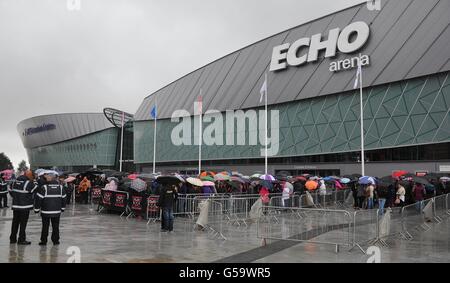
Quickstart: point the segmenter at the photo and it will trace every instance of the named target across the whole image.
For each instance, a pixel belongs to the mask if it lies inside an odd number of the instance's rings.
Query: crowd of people
[[[402,207],[408,204],[420,202],[427,198],[450,193],[450,179],[445,176],[430,175],[422,178],[407,173],[397,176],[387,176],[382,178],[354,175],[339,177],[333,176],[327,177],[311,176],[306,174],[301,176],[289,176],[282,174],[276,176],[256,174],[249,176],[245,176],[237,172],[203,172],[198,176],[182,176],[178,174],[161,175],[143,174],[128,174],[117,172],[88,171],[80,174],[62,174],[49,170],[40,169],[33,172],[28,170],[11,182],[6,182],[4,176],[0,176],[0,207],[7,207],[7,196],[9,192],[13,199],[12,203],[13,219],[10,239],[11,243],[28,244],[25,233],[30,211],[33,210],[42,216],[42,228],[40,245],[46,245],[50,223],[52,227],[52,240],[55,245],[59,244],[59,228],[60,214],[71,201],[75,193],[75,200],[81,204],[88,204],[91,200],[93,187],[103,190],[118,191],[145,196],[155,195],[160,197],[157,205],[162,211],[162,219],[161,228],[163,232],[169,232],[173,230],[173,207],[178,195],[192,194],[209,196],[215,194],[243,194],[260,196],[263,204],[267,204],[274,193],[282,196],[282,206],[290,206],[290,200],[293,195],[312,194],[319,196],[325,196],[335,190],[351,190],[353,198],[353,209],[383,209],[389,207]]]

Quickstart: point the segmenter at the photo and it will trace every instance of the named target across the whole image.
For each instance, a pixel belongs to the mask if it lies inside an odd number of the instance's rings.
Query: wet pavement
[[[81,262],[124,263],[219,262],[255,262],[259,263],[274,262],[366,262],[369,257],[356,249],[349,253],[346,248],[335,254],[334,246],[282,241],[272,241],[266,246],[261,246],[262,240],[257,238],[255,225],[246,228],[223,224],[221,228],[227,240],[220,239],[207,232],[194,230],[194,222],[176,218],[174,233],[161,233],[159,223],[147,224],[145,220],[121,218],[115,214],[97,213],[91,205],[70,205],[61,220],[61,244],[55,247],[50,243],[45,247],[38,246],[41,226],[40,217],[32,212],[27,230],[27,239],[33,243],[29,246],[9,245],[9,236],[12,217],[12,211],[8,209],[0,209],[0,262],[66,262],[72,257],[67,248],[75,246],[81,250]],[[446,217],[441,224],[431,224],[431,231],[417,231],[413,241],[392,239],[388,241],[390,247],[382,249],[381,257],[383,262],[450,262],[450,220]]]

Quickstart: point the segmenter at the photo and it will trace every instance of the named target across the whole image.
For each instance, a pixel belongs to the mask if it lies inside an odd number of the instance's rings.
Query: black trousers
[[[60,237],[59,232],[60,215],[56,217],[42,217],[42,223],[41,242],[46,243],[47,243],[48,233],[49,235],[49,228],[51,222],[52,228],[52,233],[51,238],[52,242],[59,242]]]
[[[18,242],[24,242],[26,239],[26,228],[29,217],[30,211],[28,210],[14,210],[13,213],[13,217],[12,226],[11,230],[10,241],[15,242],[17,241],[17,234],[19,231],[19,235]],[[19,230],[20,227],[20,232]]]
[[[0,194],[0,208],[5,207],[7,207],[7,193],[2,193],[4,194]]]
[[[83,192],[80,193],[81,197],[81,203],[84,204],[88,204],[89,202],[89,192],[87,191]]]

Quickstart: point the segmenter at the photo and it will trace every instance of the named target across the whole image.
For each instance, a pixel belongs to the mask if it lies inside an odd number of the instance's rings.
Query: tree
[[[25,171],[29,169],[27,166],[27,164],[25,160],[22,160],[18,165],[17,171],[18,170],[20,172],[21,172]]]
[[[1,153],[0,154],[0,171],[2,171],[8,169],[13,169],[13,165],[12,165],[11,161],[8,156],[6,156],[3,152]]]

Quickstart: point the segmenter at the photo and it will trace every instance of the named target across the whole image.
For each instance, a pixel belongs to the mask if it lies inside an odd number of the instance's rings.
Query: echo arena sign
[[[367,42],[370,35],[370,28],[368,24],[362,21],[358,21],[350,24],[343,29],[336,28],[329,31],[327,40],[322,40],[322,34],[316,34],[310,37],[302,38],[291,44],[287,43],[274,47],[270,67],[270,71],[280,71],[292,67],[298,67],[308,63],[317,61],[321,50],[325,51],[325,58],[331,58],[335,57],[338,51],[345,54],[353,53],[361,49]],[[358,60],[361,60],[362,67],[370,64],[370,57],[367,55],[361,55],[353,58],[331,62],[329,68],[330,72],[336,72],[351,69],[358,66]]]

